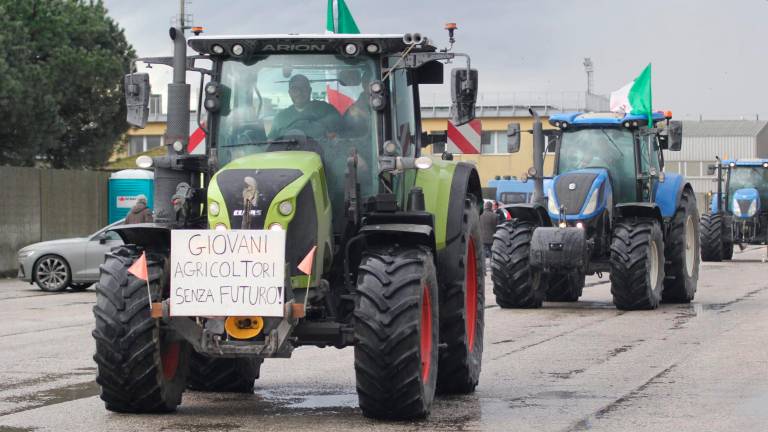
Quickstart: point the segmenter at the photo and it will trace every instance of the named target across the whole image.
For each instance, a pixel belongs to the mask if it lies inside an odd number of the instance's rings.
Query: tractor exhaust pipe
[[[173,68],[173,82],[168,84],[168,104],[167,127],[165,139],[169,155],[186,153],[189,131],[190,116],[189,112],[190,100],[190,85],[186,83],[186,53],[187,47],[183,29],[175,27],[169,30],[169,34],[174,43]],[[181,142],[175,148],[181,150],[175,150],[173,145],[177,142]]]
[[[545,148],[543,128],[539,114],[533,109],[529,107],[529,112],[534,119],[533,128],[533,166],[535,171],[534,176],[534,184],[533,203],[544,205],[546,204],[543,189],[544,152]]]
[[[722,212],[721,205],[723,198],[722,183],[723,179],[722,170],[723,169],[722,162],[718,156],[715,156],[717,163],[717,194],[716,211],[719,215]]]

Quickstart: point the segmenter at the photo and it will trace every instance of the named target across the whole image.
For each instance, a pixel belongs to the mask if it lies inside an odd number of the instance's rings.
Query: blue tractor
[[[581,295],[586,275],[609,273],[614,305],[622,310],[653,309],[663,300],[670,302],[691,302],[696,291],[699,266],[699,217],[692,187],[681,175],[664,173],[663,150],[679,151],[682,139],[682,123],[671,121],[671,113],[653,112],[650,126],[647,116],[612,113],[572,113],[553,115],[548,122],[560,131],[555,149],[554,178],[546,190],[543,183],[544,132],[538,115],[533,110],[534,164],[527,174],[535,181],[533,203],[506,206],[513,219],[498,226],[492,249],[492,279],[497,303],[504,308],[539,308],[543,301],[576,301]],[[507,133],[512,151],[519,151],[519,126],[511,124]]]
[[[734,243],[743,248],[745,244],[760,245],[768,244],[768,181],[768,159],[734,160],[723,161],[716,157],[717,163],[709,166],[709,175],[717,173],[717,191],[712,196],[710,203],[710,212],[703,215],[700,222],[701,260],[707,261],[718,261],[732,259]]]
[[[489,181],[489,188],[495,188],[495,200],[503,205],[509,205],[521,203],[528,203],[532,200],[534,189],[533,183],[529,182],[527,178],[520,179],[516,177],[508,176],[496,176],[494,179]],[[544,186],[546,189],[551,179],[544,179]]]

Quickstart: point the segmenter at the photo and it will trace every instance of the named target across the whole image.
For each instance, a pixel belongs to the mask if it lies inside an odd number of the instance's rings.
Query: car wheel
[[[45,255],[36,262],[34,269],[34,279],[39,288],[44,291],[51,292],[56,292],[64,290],[70,283],[71,275],[69,266],[64,258],[56,255]]]
[[[69,286],[72,291],[84,291],[88,289],[93,283],[88,282],[90,283],[71,283]]]

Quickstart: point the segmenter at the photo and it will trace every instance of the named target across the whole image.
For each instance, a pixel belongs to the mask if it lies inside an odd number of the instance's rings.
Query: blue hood
[[[759,192],[754,188],[743,188],[734,192],[731,199],[731,203],[734,215],[742,219],[750,218],[760,211],[760,201]]]
[[[591,168],[571,171],[554,177],[550,185],[544,189],[550,200],[554,197],[554,203],[548,203],[548,212],[551,219],[556,221],[560,219],[559,210],[561,206],[565,207],[565,220],[585,220],[590,219],[602,213],[606,206],[607,199],[612,193],[607,170],[602,168]],[[594,206],[590,205],[591,200],[595,202]]]

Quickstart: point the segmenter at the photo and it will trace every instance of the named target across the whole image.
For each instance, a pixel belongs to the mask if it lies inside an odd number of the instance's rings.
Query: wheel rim
[[[687,275],[692,275],[694,266],[696,253],[695,249],[695,245],[696,239],[694,226],[693,219],[690,215],[686,220],[685,229],[685,263],[686,267]]]
[[[466,330],[468,337],[469,352],[473,352],[476,328],[477,310],[477,277],[476,254],[474,238],[470,237],[467,255],[467,259],[465,283],[466,298],[465,303],[466,311],[465,315],[466,319]]]
[[[421,332],[420,343],[421,365],[421,377],[423,382],[426,382],[429,376],[431,366],[432,348],[432,315],[429,289],[428,285],[424,285],[423,290],[423,297],[421,315]]]
[[[167,346],[161,355],[161,359],[164,378],[167,380],[171,380],[175,377],[179,362],[180,346],[179,342],[173,342]]]
[[[650,281],[652,289],[655,289],[657,284],[659,268],[658,251],[657,243],[653,240],[651,240],[650,247]]]
[[[38,266],[36,274],[38,282],[40,282],[46,289],[60,289],[66,281],[68,275],[66,266],[62,260],[53,257],[49,257],[41,261]]]

